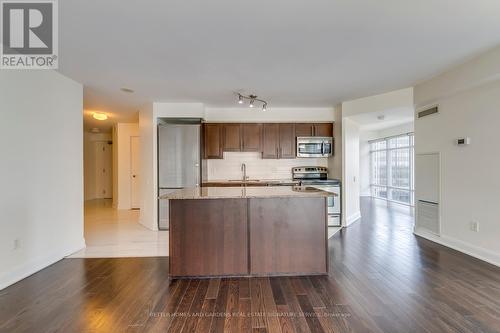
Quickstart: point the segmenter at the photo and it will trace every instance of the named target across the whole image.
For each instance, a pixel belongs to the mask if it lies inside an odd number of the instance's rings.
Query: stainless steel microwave
[[[333,155],[333,137],[297,137],[296,152],[296,157],[307,157],[311,158],[316,157],[328,157]]]

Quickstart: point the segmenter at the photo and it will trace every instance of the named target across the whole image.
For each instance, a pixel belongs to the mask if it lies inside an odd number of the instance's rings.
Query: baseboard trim
[[[54,252],[48,255],[43,256],[35,258],[31,260],[9,272],[4,273],[0,275],[0,290],[2,290],[9,286],[14,284],[51,265],[72,254],[85,248],[86,247],[84,238],[77,245],[68,247]]]
[[[361,218],[361,214],[360,211],[355,212],[357,213],[352,214],[346,218],[346,227],[350,226],[351,224],[355,222]]]
[[[500,255],[493,252],[464,242],[458,239],[451,237],[442,235],[440,236],[428,231],[417,228],[415,228],[414,233],[416,235],[439,244],[450,248],[486,262],[496,266],[500,268]]]

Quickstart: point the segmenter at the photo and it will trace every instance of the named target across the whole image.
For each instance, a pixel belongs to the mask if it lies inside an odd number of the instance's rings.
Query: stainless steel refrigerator
[[[200,149],[201,123],[201,119],[159,119],[158,132],[158,190],[159,196],[171,193],[177,190],[188,187],[196,187],[200,186],[201,178],[201,153]],[[159,229],[164,230],[169,229],[169,205],[168,200],[159,200],[158,207],[158,223]]]

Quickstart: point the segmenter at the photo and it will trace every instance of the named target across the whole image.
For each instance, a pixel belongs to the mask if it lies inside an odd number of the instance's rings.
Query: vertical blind
[[[414,206],[414,136],[412,132],[407,134],[370,141],[370,149],[371,171],[370,175],[371,181],[371,196]]]

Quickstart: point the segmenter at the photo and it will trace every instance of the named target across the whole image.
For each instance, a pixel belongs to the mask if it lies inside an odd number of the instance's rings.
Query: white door
[[[112,146],[107,142],[96,142],[94,147],[95,151],[95,183],[96,193],[95,197],[98,199],[107,198],[112,198]]]
[[[141,195],[140,190],[139,171],[140,153],[139,149],[140,141],[138,136],[134,136],[129,139],[131,140],[130,144],[131,150],[130,156],[131,160],[130,163],[131,169],[130,167],[131,195],[131,209],[140,209],[140,203]]]

